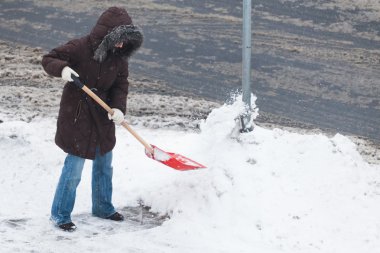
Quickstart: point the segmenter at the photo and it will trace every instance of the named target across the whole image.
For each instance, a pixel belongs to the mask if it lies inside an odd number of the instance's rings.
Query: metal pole
[[[250,110],[251,112],[251,88],[250,84],[251,84],[250,80],[251,74],[251,0],[243,0],[243,30],[242,53],[243,58],[242,67],[242,94],[243,92],[242,98],[247,107],[247,112],[241,116],[241,132],[247,132],[252,130],[252,126],[249,126],[250,121],[251,117]]]

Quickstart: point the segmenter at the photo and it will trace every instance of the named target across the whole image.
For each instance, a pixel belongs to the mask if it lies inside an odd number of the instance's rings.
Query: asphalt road
[[[348,9],[339,5],[328,8],[319,3],[329,2],[320,0],[315,4],[306,4],[302,1],[261,0],[253,2],[253,14],[252,89],[257,97],[257,104],[261,112],[275,118],[299,123],[346,134],[363,136],[380,144],[380,18],[375,10],[355,8]],[[241,86],[241,31],[242,1],[218,0],[207,1],[189,0],[184,1],[165,0],[146,3],[138,2],[125,4],[136,23],[143,27],[145,39],[143,48],[131,61],[131,75],[143,76],[152,80],[161,80],[175,89],[220,102],[224,101]],[[77,1],[77,7],[71,0],[64,5],[53,5],[54,1],[36,1],[1,1],[0,6],[0,40],[15,42],[40,47],[47,51],[73,38],[88,34],[106,4],[95,1],[88,1],[89,9],[80,5],[83,1]]]

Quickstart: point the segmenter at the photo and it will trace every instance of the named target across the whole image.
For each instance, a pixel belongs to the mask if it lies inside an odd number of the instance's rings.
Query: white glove
[[[124,114],[120,110],[116,108],[112,108],[113,112],[114,112],[113,115],[108,114],[108,118],[114,122],[115,124],[120,125],[124,120]]]
[[[77,77],[79,77],[79,76],[74,70],[67,66],[65,66],[62,70],[61,75],[62,79],[66,81],[72,82],[74,80],[71,78],[71,74],[73,74]]]

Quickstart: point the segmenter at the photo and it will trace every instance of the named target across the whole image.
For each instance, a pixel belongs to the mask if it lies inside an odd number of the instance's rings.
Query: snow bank
[[[87,252],[198,252],[375,252],[380,248],[380,223],[378,217],[380,209],[380,166],[367,164],[358,153],[355,145],[347,138],[339,134],[331,138],[321,135],[302,135],[278,129],[270,130],[256,126],[253,132],[241,135],[236,139],[229,137],[235,126],[235,117],[244,109],[241,101],[214,110],[201,125],[201,133],[194,133],[140,128],[136,129],[144,138],[164,150],[179,153],[206,165],[207,169],[183,172],[174,170],[146,157],[142,146],[124,129],[117,129],[118,141],[114,154],[114,204],[120,208],[136,205],[141,202],[152,207],[153,211],[170,214],[171,218],[161,226],[151,229],[134,231],[119,225],[119,229],[106,231],[94,226],[87,230],[80,226],[77,232],[68,235],[54,229],[48,220],[50,205],[65,155],[52,143],[55,129],[55,122],[49,119],[32,123],[16,122],[5,122],[0,125],[0,198],[4,201],[0,210],[0,240],[3,248],[11,252],[16,250],[46,252],[80,251]],[[73,215],[74,223],[91,210],[90,175],[91,162],[86,162]],[[30,219],[29,226],[18,229],[9,225],[9,219]],[[94,217],[90,223],[100,223]]]

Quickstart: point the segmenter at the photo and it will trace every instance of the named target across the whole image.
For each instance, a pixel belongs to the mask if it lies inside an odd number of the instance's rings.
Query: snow
[[[28,122],[18,121],[7,121],[0,124],[0,197],[2,204],[0,211],[0,234],[1,252],[259,252],[264,253],[271,252],[359,252],[374,253],[380,250],[380,165],[368,164],[357,151],[357,146],[346,137],[338,134],[330,138],[322,134],[300,134],[278,129],[272,130],[256,126],[252,132],[233,137],[235,118],[245,109],[240,101],[213,110],[207,119],[201,123],[201,133],[194,132],[136,127],[136,131],[145,139],[164,150],[179,153],[205,165],[206,169],[182,172],[174,170],[145,156],[143,146],[121,127],[117,128],[117,144],[114,150],[114,192],[113,201],[119,210],[142,203],[152,207],[151,211],[171,215],[162,225],[148,228],[131,222],[114,223],[91,216],[91,162],[87,160],[78,192],[72,219],[79,226],[75,233],[67,233],[57,230],[49,220],[50,207],[65,155],[54,143],[55,119],[48,117]]]
[[[167,161],[171,158],[169,154],[160,149],[156,147],[153,148],[154,159],[158,161]]]

